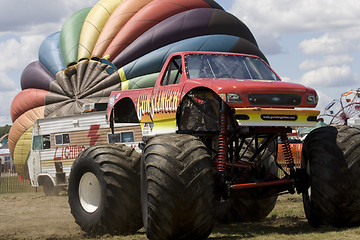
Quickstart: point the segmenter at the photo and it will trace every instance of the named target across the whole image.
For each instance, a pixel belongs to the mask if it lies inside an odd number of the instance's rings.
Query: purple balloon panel
[[[22,90],[30,88],[49,90],[49,86],[50,84],[54,79],[54,78],[45,68],[39,61],[35,61],[35,62],[30,63],[24,70],[21,76],[21,86]]]

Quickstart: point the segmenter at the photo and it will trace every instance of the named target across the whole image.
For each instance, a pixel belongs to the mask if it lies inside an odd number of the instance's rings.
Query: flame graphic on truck
[[[180,91],[178,90],[169,89],[167,90],[161,90],[153,94],[150,92],[145,93],[139,96],[136,107],[138,119],[141,120],[144,115],[150,115],[151,118],[153,118],[155,114],[159,114],[176,113],[177,108],[179,103]]]

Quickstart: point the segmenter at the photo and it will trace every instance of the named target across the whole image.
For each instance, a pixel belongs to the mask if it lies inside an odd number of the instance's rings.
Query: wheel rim
[[[97,178],[94,174],[90,172],[86,172],[81,178],[80,180],[79,187],[79,195],[80,203],[83,208],[86,212],[91,213],[95,212],[98,208],[100,204],[101,196],[101,191],[100,184]]]

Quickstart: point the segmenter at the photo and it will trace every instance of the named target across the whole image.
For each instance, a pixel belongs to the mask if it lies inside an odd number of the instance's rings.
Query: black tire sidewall
[[[348,170],[346,162],[344,158],[343,152],[339,147],[336,141],[338,133],[337,128],[330,126],[316,128],[308,134],[303,144],[302,157],[302,168],[305,168],[307,173],[311,197],[309,194],[309,188],[302,193],[305,214],[308,221],[311,226],[316,227],[323,224],[338,227],[346,226],[346,218],[343,211],[348,201],[349,196],[347,186],[349,182]]]
[[[321,223],[321,222],[318,216],[314,214],[313,210],[312,212],[313,206],[311,205],[312,203],[308,191],[312,191],[308,189],[305,190],[307,191],[302,192],[302,197],[305,215],[308,220],[309,224],[313,227],[318,227]],[[305,147],[303,147],[301,159],[301,167],[306,169],[311,167],[308,165],[310,164],[307,151]],[[312,174],[308,175],[308,181],[311,185],[311,175]]]
[[[143,215],[143,222],[148,239],[205,239],[210,234],[213,227],[215,216],[215,202],[214,185],[210,159],[205,145],[198,139],[190,135],[182,134],[169,135],[159,136],[150,140],[143,151],[141,166],[141,200]]]

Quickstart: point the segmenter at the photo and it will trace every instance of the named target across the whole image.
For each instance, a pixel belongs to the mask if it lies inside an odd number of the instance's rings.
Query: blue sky
[[[268,59],[272,67],[284,81],[301,83],[316,89],[320,97],[318,109],[323,109],[332,99],[340,97],[341,93],[360,87],[360,3],[355,0],[319,0],[315,1],[307,0],[217,0],[225,9],[235,15],[247,25],[253,33],[261,49]],[[37,60],[37,52],[40,45],[47,36],[61,29],[62,25],[71,14],[80,9],[94,5],[98,0],[60,0],[56,1],[40,0],[0,0],[0,51],[2,58],[0,66],[0,125],[11,124],[10,107],[12,100],[20,90],[20,79],[23,69],[31,62]]]

